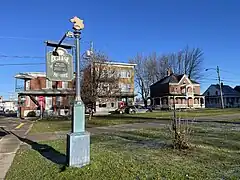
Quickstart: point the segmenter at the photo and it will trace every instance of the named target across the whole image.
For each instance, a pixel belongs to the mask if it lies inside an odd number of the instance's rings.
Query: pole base
[[[83,132],[79,133],[79,132],[77,133],[71,133],[67,134],[67,160],[68,166],[74,167],[78,167],[80,168],[90,163],[90,133],[88,132]]]
[[[85,105],[83,103],[75,102],[74,104],[73,115],[72,132],[84,132],[85,130]]]

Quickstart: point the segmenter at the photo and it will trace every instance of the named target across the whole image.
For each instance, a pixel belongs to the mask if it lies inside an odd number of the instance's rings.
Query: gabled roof
[[[233,89],[235,90],[239,92],[240,92],[240,86],[237,86]]]
[[[175,74],[170,74],[172,75],[168,76],[165,77],[153,84],[150,86],[153,86],[157,84],[161,84],[172,83],[179,83],[182,78],[183,78],[184,74],[179,75]],[[199,84],[198,82],[191,80],[190,81],[194,84]]]
[[[239,92],[231,87],[232,86],[226,85],[222,85],[222,89],[223,95],[236,96],[240,96],[240,92]],[[214,84],[210,85],[208,89],[203,93],[206,94],[209,88],[212,87],[216,88],[216,89],[220,90],[220,88],[219,84]]]
[[[235,95],[240,96],[240,93],[228,85],[222,85],[222,91],[224,95]],[[220,90],[220,88],[219,84],[215,84],[217,85],[212,85],[215,87]]]

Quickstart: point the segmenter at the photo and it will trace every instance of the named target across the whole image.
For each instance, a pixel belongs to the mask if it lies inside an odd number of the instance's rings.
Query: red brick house
[[[47,114],[53,114],[66,115],[70,113],[70,105],[73,100],[74,94],[75,94],[74,89],[74,82],[61,82],[63,81],[53,82],[48,80],[45,73],[35,72],[29,73],[18,73],[15,77],[18,81],[19,79],[23,80],[23,88],[18,94],[19,105],[19,109],[20,117],[23,118],[27,116],[30,111],[35,111],[38,116],[40,113],[40,106],[39,97],[43,98],[43,108]]]
[[[199,108],[205,108],[205,103],[204,96],[200,95],[200,84],[188,78],[188,76],[184,74],[180,75],[173,74],[171,71],[168,71],[168,75],[159,81],[155,83],[150,86],[150,96],[152,100],[152,104],[161,108],[162,109],[173,109],[175,104],[175,109]]]

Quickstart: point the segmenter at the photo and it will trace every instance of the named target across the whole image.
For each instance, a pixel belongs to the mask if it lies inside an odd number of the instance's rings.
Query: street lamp
[[[76,52],[75,50],[76,72],[76,93],[74,105],[73,113],[72,132],[67,135],[67,157],[68,165],[70,166],[77,167],[81,167],[90,163],[90,135],[89,133],[85,131],[85,107],[83,102],[81,98],[80,87],[80,42],[79,44],[81,31],[84,27],[83,20],[82,20],[77,17],[75,17],[70,20],[73,24],[74,33],[68,33],[68,35],[72,37],[74,36],[75,38],[75,44]]]
[[[218,65],[216,69],[214,68],[208,68],[204,70],[206,71],[211,70],[215,70],[217,72],[219,84],[220,90],[221,101],[222,109],[224,109],[224,103],[222,90],[222,86],[221,82],[220,73],[219,67]]]

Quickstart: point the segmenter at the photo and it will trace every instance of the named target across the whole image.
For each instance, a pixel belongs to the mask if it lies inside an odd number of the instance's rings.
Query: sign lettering
[[[47,53],[47,78],[52,81],[71,81],[73,78],[73,60],[72,55],[67,52],[68,51],[62,48],[58,48],[57,53],[58,51],[58,56],[54,56],[51,51]]]

